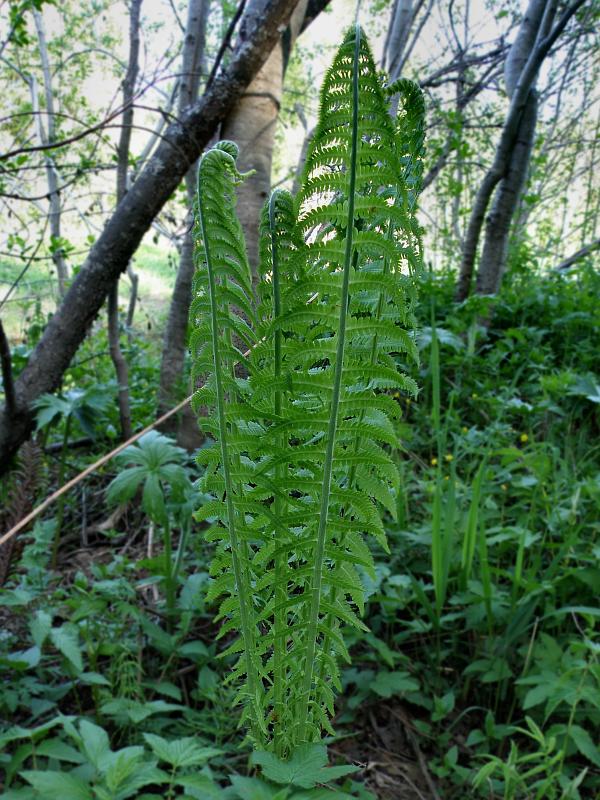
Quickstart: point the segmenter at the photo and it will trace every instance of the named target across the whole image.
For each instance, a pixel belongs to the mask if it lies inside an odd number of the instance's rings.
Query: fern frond
[[[338,662],[350,660],[342,631],[347,626],[363,629],[365,593],[360,574],[374,575],[374,561],[366,537],[387,549],[382,510],[395,515],[399,478],[392,451],[399,446],[397,422],[401,411],[388,390],[417,393],[415,382],[398,368],[417,361],[417,350],[409,329],[413,326],[414,274],[420,267],[420,230],[414,214],[422,160],[422,104],[413,84],[402,84],[403,112],[394,122],[364,34],[357,25],[348,32],[322,85],[319,122],[308,152],[301,188],[296,198],[277,190],[268,201],[261,217],[259,302],[256,313],[245,251],[234,209],[233,186],[240,180],[232,144],[226,142],[201,159],[198,213],[197,275],[192,306],[194,375],[206,379],[194,402],[212,406],[216,413],[199,421],[217,442],[199,453],[206,468],[200,487],[213,496],[197,516],[212,523],[206,538],[217,543],[209,598],[220,601],[221,634],[241,633],[224,653],[239,656],[230,680],[242,683],[239,693],[255,738],[284,757],[299,743],[319,739],[322,729],[330,732],[335,690],[340,688]]]
[[[239,454],[236,450],[236,428],[226,421],[226,404],[228,397],[238,398],[238,386],[235,376],[237,349],[232,346],[231,332],[240,333],[243,327],[251,343],[254,339],[250,326],[235,317],[239,315],[232,303],[241,304],[251,316],[251,278],[241,227],[235,213],[235,185],[243,179],[236,166],[237,146],[230,142],[223,142],[202,156],[198,169],[198,186],[196,244],[196,274],[192,312],[197,315],[205,314],[210,321],[210,337],[195,356],[202,369],[209,367],[208,360],[199,355],[211,354],[213,371],[209,381],[214,384],[220,454],[220,466],[225,492],[225,509],[222,517],[227,530],[231,567],[239,600],[235,607],[240,614],[235,626],[240,630],[244,648],[249,714],[255,739],[260,742],[265,729],[259,695],[259,672],[255,657],[256,620],[250,586],[248,547],[239,533],[245,522],[235,508],[235,497],[240,495],[240,486],[235,484],[232,469],[238,462]],[[202,331],[202,317],[196,317],[196,332]],[[196,341],[192,339],[193,347],[198,347]]]

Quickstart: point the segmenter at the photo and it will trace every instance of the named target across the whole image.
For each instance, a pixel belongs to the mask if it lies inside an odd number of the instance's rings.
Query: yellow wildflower
[[[453,455],[449,453],[445,455],[445,459],[448,463],[449,462],[453,461]]]
[[[434,457],[434,458],[431,459],[431,465],[433,466],[437,466],[438,462],[438,459]]]
[[[529,439],[528,435],[526,433],[522,433],[520,436],[520,441],[523,443],[527,443]]]

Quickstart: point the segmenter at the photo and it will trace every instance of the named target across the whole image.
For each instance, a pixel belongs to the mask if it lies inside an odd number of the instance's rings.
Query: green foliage
[[[225,180],[208,211],[234,225],[211,239],[221,354],[228,371],[222,388],[234,491],[240,570],[245,570],[258,697],[254,703],[234,677],[240,652],[220,652],[235,641],[235,598],[218,449],[207,447],[204,509],[194,524],[187,457],[167,438],[150,436],[69,494],[28,532],[23,557],[0,596],[0,794],[6,798],[101,797],[325,800],[329,797],[374,799],[367,789],[386,781],[386,763],[371,750],[380,741],[404,766],[404,750],[388,744],[395,731],[414,731],[441,798],[591,798],[600,792],[598,631],[600,482],[599,417],[600,277],[591,259],[573,274],[541,274],[537,248],[527,239],[511,248],[508,273],[493,306],[483,297],[454,305],[452,273],[415,274],[420,299],[415,301],[405,253],[398,281],[407,298],[385,295],[390,318],[404,309],[421,362],[388,347],[378,323],[378,291],[395,262],[369,254],[365,236],[391,231],[390,219],[407,218],[393,233],[395,243],[420,253],[413,213],[421,166],[422,116],[410,85],[399,81],[400,112],[393,143],[397,156],[396,209],[356,212],[353,237],[358,271],[351,264],[340,404],[348,386],[359,403],[354,413],[338,414],[319,618],[307,728],[311,735],[336,686],[326,686],[334,658],[346,649],[355,666],[335,663],[343,691],[336,696],[334,751],[342,764],[370,764],[353,780],[328,770],[322,744],[291,746],[282,729],[303,714],[302,674],[311,603],[318,521],[339,326],[352,137],[350,127],[313,155],[313,179],[335,181],[336,188],[298,204],[287,192],[274,192],[262,215],[260,283],[252,288],[240,233],[229,206],[238,174],[233,160],[217,155],[210,181]],[[104,330],[94,327],[66,374],[61,397],[43,399],[39,435],[42,447],[38,503],[56,486],[106,452],[118,429],[114,379]],[[153,306],[146,334],[136,333],[127,345],[135,430],[154,420],[159,338]],[[48,304],[21,298],[8,317],[16,376],[27,362],[47,320]],[[418,402],[391,384],[371,391],[369,362],[377,328],[377,359],[423,386]],[[247,724],[254,713],[274,741],[247,766],[235,698],[245,698]],[[214,372],[209,303],[204,277],[198,282],[197,315],[206,325],[194,344],[204,373]],[[448,197],[468,199],[471,178],[448,169],[437,182],[447,215],[430,214],[451,236]],[[449,113],[453,152],[464,159],[484,158],[473,132]],[[20,260],[1,263],[0,276],[9,286],[35,245],[9,233],[6,249]],[[338,463],[339,450],[371,460],[373,452],[393,461],[395,481],[380,478],[381,464]],[[349,542],[339,520],[370,532],[354,551],[331,552],[330,540]],[[33,261],[21,289],[25,296],[47,287],[45,261]],[[110,531],[95,529],[105,519],[108,485],[111,502],[128,504]],[[60,572],[48,568],[53,538],[62,527],[65,553]],[[164,284],[170,270],[160,252],[143,256]],[[58,59],[82,21],[51,44]],[[358,191],[359,202],[388,187],[376,179]],[[443,151],[446,130],[433,131],[432,162]],[[83,57],[69,60],[71,78],[90,73]],[[212,620],[217,600],[222,599],[223,640]],[[77,435],[96,435],[86,450],[69,446]],[[347,509],[352,487],[371,504]],[[79,82],[62,78],[78,108]],[[219,419],[213,414],[204,424],[218,442]],[[314,210],[320,219],[307,241],[306,227]],[[352,82],[349,69],[344,98],[346,118]],[[142,279],[146,311],[152,281]],[[362,173],[388,164],[374,157]],[[63,149],[87,170],[83,154]],[[362,318],[367,328],[360,339],[353,325]],[[290,449],[303,459],[273,458]],[[542,242],[557,241],[555,223]],[[33,166],[30,157],[7,166]],[[357,374],[347,370],[356,351]],[[384,529],[390,552],[380,546]]]
[[[188,501],[191,490],[191,483],[186,470],[181,462],[187,457],[185,451],[175,445],[166,437],[155,431],[150,431],[139,439],[136,445],[128,447],[118,456],[118,461],[125,466],[108,486],[107,499],[109,503],[127,502],[141,491],[143,509],[151,520],[162,527],[164,546],[164,554],[158,565],[158,571],[162,576],[165,588],[168,616],[172,620],[175,614],[175,604],[179,572],[188,536],[192,510]],[[181,525],[181,534],[177,555],[174,563],[172,549],[171,521],[174,517]],[[167,505],[167,490],[170,503]],[[145,566],[154,566],[147,562]]]
[[[147,515],[157,524],[166,524],[168,517],[166,491],[169,486],[171,502],[179,507],[184,503],[186,494],[190,487],[188,475],[181,462],[186,456],[185,451],[173,444],[171,440],[155,431],[150,431],[138,440],[136,444],[126,448],[118,457],[118,463],[124,467],[108,486],[107,499],[110,504],[121,503],[132,499],[139,490],[142,494],[142,506]]]
[[[285,761],[280,760],[275,754],[267,752],[255,752],[252,757],[252,762],[261,766],[263,775],[275,783],[309,789],[314,787],[318,784],[324,784],[357,771],[356,767],[351,766],[335,767],[329,767],[326,747],[315,744],[305,744],[297,747],[289,760]]]
[[[60,422],[75,420],[85,434],[94,438],[97,433],[99,418],[106,410],[110,402],[110,397],[104,386],[96,385],[85,390],[78,388],[70,389],[62,395],[43,394],[35,401],[36,415],[36,426],[38,431]]]
[[[199,454],[207,469],[200,486],[215,497],[198,512],[197,519],[217,519],[207,537],[220,543],[211,569],[215,578],[209,597],[223,596],[218,619],[225,619],[220,636],[237,629],[241,635],[225,652],[242,654],[233,676],[242,680],[240,692],[256,746],[274,746],[279,756],[291,753],[298,744],[318,740],[333,711],[334,690],[340,688],[338,660],[350,658],[340,630],[347,626],[367,630],[356,614],[365,607],[361,570],[373,575],[373,559],[362,535],[369,534],[386,550],[387,546],[380,508],[393,513],[399,481],[396,466],[385,447],[399,445],[395,428],[398,407],[385,390],[417,391],[414,381],[397,369],[416,359],[416,346],[406,330],[413,325],[411,273],[420,265],[419,232],[414,216],[422,144],[423,108],[418,91],[405,92],[407,107],[396,132],[365,36],[358,27],[350,30],[323,82],[319,122],[308,152],[301,189],[295,199],[278,190],[267,203],[261,224],[261,301],[258,314],[253,310],[251,280],[240,226],[234,212],[234,185],[243,178],[235,167],[236,146],[223,141],[201,159],[198,173],[197,268],[192,308],[194,375],[206,379],[193,402],[216,409],[198,421],[217,442]]]

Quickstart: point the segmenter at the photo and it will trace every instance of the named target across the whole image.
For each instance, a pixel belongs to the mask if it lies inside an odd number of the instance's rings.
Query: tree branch
[[[561,262],[555,267],[555,270],[562,271],[569,269],[576,263],[589,255],[596,250],[600,248],[600,237],[594,241],[586,245]]]

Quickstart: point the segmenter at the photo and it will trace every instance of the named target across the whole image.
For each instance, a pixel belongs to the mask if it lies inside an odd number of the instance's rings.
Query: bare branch
[[[600,237],[594,241],[586,245],[570,256],[558,264],[555,268],[556,271],[563,271],[567,270],[596,250],[600,249]]]

